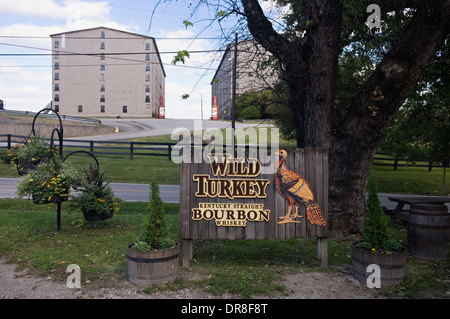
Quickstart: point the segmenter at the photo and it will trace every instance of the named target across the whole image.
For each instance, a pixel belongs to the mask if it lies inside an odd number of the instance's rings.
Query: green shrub
[[[159,195],[159,187],[155,180],[151,182],[151,196],[148,208],[148,214],[143,223],[143,233],[139,239],[133,244],[132,248],[138,250],[148,250],[153,249],[162,250],[170,248],[174,246],[175,242],[168,237],[168,227],[164,210],[164,205]]]

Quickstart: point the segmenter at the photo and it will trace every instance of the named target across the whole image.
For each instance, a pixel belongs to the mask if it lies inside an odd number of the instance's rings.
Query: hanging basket
[[[40,162],[41,161],[36,161],[20,159],[16,161],[16,167],[19,175],[22,176],[26,175],[31,172],[36,170],[38,165]]]
[[[54,204],[63,202],[68,200],[68,193],[67,196],[58,196],[60,195],[53,196],[49,198],[45,198],[41,197],[38,198],[33,195],[32,198],[34,204],[49,204],[54,203]]]
[[[92,222],[97,221],[101,221],[109,219],[113,217],[114,208],[110,210],[112,211],[108,214],[102,214],[98,213],[95,211],[88,211],[82,210],[84,217],[87,221],[91,221]]]

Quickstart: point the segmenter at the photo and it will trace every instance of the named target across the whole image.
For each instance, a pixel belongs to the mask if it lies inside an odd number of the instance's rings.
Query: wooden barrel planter
[[[372,264],[377,264],[380,268],[380,276],[381,288],[389,287],[402,282],[406,263],[407,251],[405,247],[402,253],[393,253],[391,254],[379,252],[374,252],[361,249],[355,247],[356,241],[351,247],[354,276],[358,281],[364,284],[367,284],[367,279],[372,273],[367,271],[367,267]]]
[[[450,215],[447,206],[434,204],[412,204],[410,210],[407,227],[408,249],[411,256],[426,259],[443,260],[447,259],[450,234]]]
[[[132,283],[142,286],[160,285],[166,283],[175,279],[177,275],[178,269],[180,246],[178,242],[173,248],[164,250],[138,251],[131,248],[131,244],[127,246],[126,254],[128,273],[128,280]]]

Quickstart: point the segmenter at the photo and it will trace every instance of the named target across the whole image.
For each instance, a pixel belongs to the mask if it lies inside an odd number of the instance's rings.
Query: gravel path
[[[90,283],[81,282],[81,289],[68,288],[65,283],[57,282],[50,278],[35,277],[28,269],[16,271],[16,265],[7,263],[0,259],[0,299],[211,299],[218,298],[222,299],[235,298],[240,298],[239,296],[228,294],[217,296],[210,295],[202,290],[190,288],[176,291],[159,291],[149,294],[140,292],[140,288],[124,280],[119,281],[112,287],[99,287]],[[347,268],[340,271],[331,273],[316,272],[310,273],[301,272],[283,277],[281,284],[285,285],[289,294],[279,298],[294,299],[372,299],[377,291],[363,286],[353,279]],[[180,268],[179,275],[189,279],[197,279],[198,275],[188,269]],[[254,296],[259,299],[267,298],[264,296]]]

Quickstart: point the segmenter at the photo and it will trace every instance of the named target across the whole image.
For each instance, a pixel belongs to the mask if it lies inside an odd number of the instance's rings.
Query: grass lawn
[[[0,199],[0,255],[23,267],[28,267],[43,276],[63,282],[67,279],[66,269],[69,264],[75,263],[81,267],[84,280],[105,285],[111,284],[126,277],[125,246],[139,235],[140,225],[148,203],[142,202],[124,202],[120,204],[120,211],[110,220],[91,224],[83,221],[81,212],[69,212],[64,202],[62,212],[61,231],[56,231],[56,205],[35,205],[30,200]],[[246,297],[261,294],[273,297],[287,294],[286,288],[279,283],[282,275],[298,271],[335,271],[338,266],[351,266],[350,245],[355,238],[349,237],[347,241],[338,243],[329,239],[329,267],[319,270],[316,255],[315,239],[266,240],[244,241],[218,241],[194,240],[194,260],[191,270],[203,275],[205,279],[189,282],[178,278],[175,283],[159,289],[178,289],[188,286],[196,286],[218,296],[228,291]],[[149,183],[153,177],[161,184],[179,184],[179,165],[169,161],[167,157],[145,156],[135,156],[132,160],[126,155],[97,155],[101,169],[106,171],[107,179],[116,182]],[[450,262],[428,262],[408,257],[404,282],[395,287],[383,291],[383,295],[413,298],[448,297],[449,285]],[[372,166],[371,174],[377,182],[379,192],[436,195],[441,195],[443,170],[435,167],[429,173],[427,168],[413,167],[399,167],[395,172],[392,167]],[[178,238],[178,204],[165,204],[172,237]],[[74,155],[69,159],[76,167],[81,168],[94,161],[85,155]],[[0,177],[18,177],[16,169],[0,162]],[[406,232],[403,224],[395,224],[392,235],[406,243]],[[450,189],[448,185],[443,194],[449,195]],[[156,141],[163,142],[168,138],[163,136]],[[157,288],[149,287],[146,292]]]
[[[39,275],[64,283],[68,277],[65,271],[68,265],[73,263],[82,267],[83,281],[95,285],[108,286],[126,278],[125,246],[139,235],[141,222],[146,211],[146,202],[122,202],[118,213],[110,220],[94,223],[82,222],[82,212],[69,212],[63,202],[61,231],[56,231],[56,206],[52,204],[48,205],[35,205],[30,200],[0,199],[0,254],[10,261],[33,270]],[[279,281],[283,275],[299,271],[323,271],[334,272],[338,266],[351,267],[350,245],[355,238],[349,237],[347,241],[338,243],[329,239],[329,266],[324,269],[318,268],[316,257],[315,239],[261,240],[248,241],[194,240],[194,256],[195,262],[191,262],[191,269],[205,279],[191,281],[179,278],[173,283],[160,287],[148,287],[144,292],[168,289],[181,289],[187,287],[197,287],[217,296],[227,292],[236,294],[249,299],[257,293],[271,297],[282,297],[289,293]],[[439,262],[428,262],[408,257],[404,282],[395,287],[382,291],[382,295],[415,298],[444,297],[449,288],[448,275],[450,271],[449,261]],[[178,238],[178,204],[164,204],[172,238]],[[406,234],[404,226],[397,224],[393,227],[393,236],[406,242]]]

